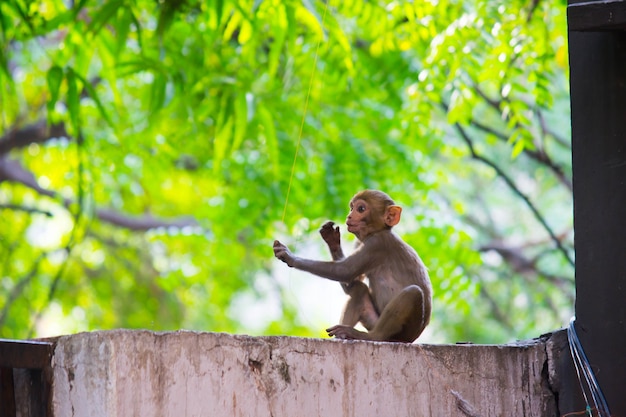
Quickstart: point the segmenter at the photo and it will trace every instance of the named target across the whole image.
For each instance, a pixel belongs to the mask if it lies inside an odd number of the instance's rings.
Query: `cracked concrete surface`
[[[64,336],[58,339],[53,360],[53,407],[55,416],[260,416],[472,416],[558,416],[554,395],[547,380],[548,358],[545,339],[510,345],[428,345],[329,340],[286,337],[257,337],[184,331],[160,333],[145,331],[116,330]]]

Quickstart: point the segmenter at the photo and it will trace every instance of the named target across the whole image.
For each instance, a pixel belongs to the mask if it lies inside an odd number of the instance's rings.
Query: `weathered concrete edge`
[[[558,370],[551,362],[560,355],[551,351],[555,345],[552,341],[560,332],[537,339],[505,345],[411,345],[273,336],[254,337],[250,336],[186,331],[168,332],[153,332],[142,330],[114,330],[59,337],[54,356],[54,398],[55,415],[78,415],[81,411],[94,415],[128,415],[149,411],[147,404],[157,405],[161,415],[177,415],[177,396],[187,396],[187,410],[197,402],[208,398],[214,415],[285,415],[294,404],[307,404],[312,415],[339,409],[345,414],[376,415],[381,412],[375,404],[370,407],[360,405],[359,395],[382,402],[396,401],[399,413],[415,409],[409,395],[426,404],[417,415],[557,415]],[[197,385],[175,393],[168,385],[158,386],[150,378],[151,374],[174,385],[191,381]],[[214,404],[225,393],[220,389],[236,380],[228,399],[224,404]],[[138,391],[128,399],[123,384],[128,381]],[[400,370],[381,363],[377,357],[401,364]],[[172,349],[176,350],[166,363],[159,357]],[[512,357],[518,369],[508,370],[507,359]],[[496,404],[506,396],[512,397],[512,404]],[[228,367],[236,368],[235,373],[215,372]],[[207,409],[199,406],[196,411],[186,415],[199,415]],[[507,380],[509,372],[525,381]],[[207,385],[220,385],[218,390],[207,389]],[[379,388],[370,382],[392,386]],[[243,398],[233,402],[238,393]],[[331,404],[325,408],[322,401],[327,401]],[[486,394],[491,401],[483,401]]]

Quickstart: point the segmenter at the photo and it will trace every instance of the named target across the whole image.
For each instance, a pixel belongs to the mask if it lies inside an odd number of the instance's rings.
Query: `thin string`
[[[311,93],[314,79],[316,74],[319,51],[322,40],[324,38],[323,34],[328,6],[330,0],[326,0],[322,20],[322,36],[318,42],[315,53],[314,58],[313,68],[306,97],[297,143],[288,186],[283,212],[281,220],[284,223],[292,184],[302,136]]]
[[[321,43],[324,38],[324,33],[325,21],[330,0],[324,0],[325,5],[322,20],[322,35],[318,41],[315,52],[313,67],[308,87],[299,131],[297,143],[292,165],[283,211],[281,219],[281,222],[284,223],[285,219],[292,185],[303,132],[313,84],[317,69],[317,64]],[[289,280],[289,290],[299,305],[298,298],[291,286],[291,280]],[[301,315],[303,315],[304,321],[310,323],[310,320],[305,316],[303,314],[302,309],[299,309]]]

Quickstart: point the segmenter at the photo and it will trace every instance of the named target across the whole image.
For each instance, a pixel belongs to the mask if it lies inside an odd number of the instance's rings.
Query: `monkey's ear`
[[[400,220],[401,217],[402,207],[396,205],[392,205],[392,206],[387,207],[385,214],[385,224],[390,227],[392,227],[398,224]]]

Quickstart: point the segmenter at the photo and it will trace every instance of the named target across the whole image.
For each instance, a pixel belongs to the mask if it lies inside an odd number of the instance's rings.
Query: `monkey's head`
[[[356,194],[350,201],[350,210],[346,220],[347,229],[362,241],[372,234],[385,229],[390,229],[400,221],[402,207],[395,205],[394,201],[385,193],[377,190],[364,190]]]

